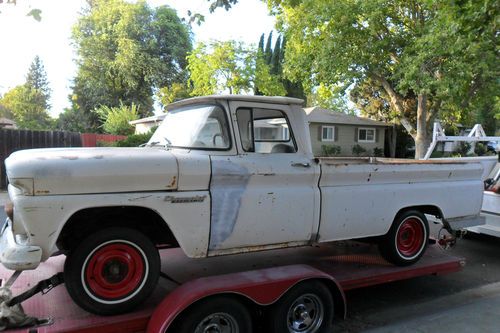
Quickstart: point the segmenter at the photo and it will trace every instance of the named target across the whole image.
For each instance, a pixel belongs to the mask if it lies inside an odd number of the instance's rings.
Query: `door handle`
[[[292,163],[291,166],[294,167],[300,167],[309,168],[311,166],[310,163],[306,162],[295,162],[297,163]]]

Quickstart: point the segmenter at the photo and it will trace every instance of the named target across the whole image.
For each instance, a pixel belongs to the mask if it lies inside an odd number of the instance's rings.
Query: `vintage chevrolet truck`
[[[198,258],[305,245],[349,239],[368,239],[377,242],[382,255],[395,265],[408,265],[417,261],[425,251],[430,233],[426,214],[436,216],[449,229],[477,224],[483,194],[482,166],[477,163],[415,161],[372,158],[324,158],[312,156],[311,135],[301,100],[292,98],[232,95],[191,98],[171,104],[163,122],[146,146],[135,148],[105,148],[41,149],[20,151],[12,154],[6,161],[11,204],[6,207],[8,219],[1,229],[0,261],[11,270],[33,269],[54,254],[66,254],[64,277],[67,289],[74,301],[86,310],[100,314],[113,314],[127,311],[144,301],[156,286],[160,272],[159,248],[179,246],[188,257]]]

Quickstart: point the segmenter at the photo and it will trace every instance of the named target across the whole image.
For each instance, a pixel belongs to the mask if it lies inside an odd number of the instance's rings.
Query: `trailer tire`
[[[299,283],[291,289],[274,304],[270,307],[268,325],[272,328],[270,332],[283,333],[324,333],[331,332],[332,328],[334,313],[334,302],[330,291],[325,284],[319,281],[313,280]]]
[[[429,229],[428,222],[424,214],[416,210],[409,210],[397,215],[389,231],[379,244],[379,250],[384,259],[398,266],[407,266],[416,263],[422,256],[425,252],[428,243],[429,233]]]
[[[101,315],[113,315],[129,311],[144,301],[152,292],[156,286],[160,272],[160,259],[158,251],[150,239],[136,230],[128,228],[111,227],[89,235],[75,247],[73,251],[67,256],[64,267],[64,277],[67,290],[74,302],[87,311]]]
[[[215,332],[240,333],[252,333],[252,323],[251,316],[246,306],[234,298],[225,296],[213,296],[199,302],[187,310],[187,312],[179,317],[176,323],[175,328],[172,332],[179,333],[192,333]]]

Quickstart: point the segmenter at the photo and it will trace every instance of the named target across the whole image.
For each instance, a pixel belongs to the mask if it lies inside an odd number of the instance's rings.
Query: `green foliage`
[[[4,112],[12,115],[18,127],[22,129],[42,130],[51,129],[54,124],[47,111],[45,103],[45,97],[41,91],[26,84],[24,85],[17,86],[6,93],[0,100],[0,104],[4,110],[9,110]]]
[[[87,113],[84,113],[81,109],[73,108],[66,108],[62,113],[60,113],[56,122],[56,128],[60,130],[67,131],[84,133],[89,131],[91,129],[92,125]]]
[[[293,82],[289,80],[284,76],[283,69],[286,41],[285,39],[282,40],[281,35],[277,38],[273,50],[272,46],[272,32],[270,32],[266,43],[266,47],[264,48],[265,35],[263,33],[259,41],[255,63],[254,94],[271,96],[275,95],[300,98],[305,100],[306,98],[301,82]]]
[[[177,82],[172,84],[168,87],[163,87],[159,89],[156,95],[160,104],[164,107],[173,102],[190,97],[192,89],[186,84]]]
[[[191,94],[192,96],[209,95],[226,91],[230,94],[237,94],[249,91],[252,87],[253,66],[254,52],[241,43],[233,41],[227,41],[223,42],[215,41],[208,44],[201,43],[187,56],[190,77],[193,87]]]
[[[318,106],[326,109],[349,114],[354,114],[354,110],[351,109],[348,105],[348,101],[346,98],[344,93],[345,91],[344,87],[332,85],[328,86],[324,84],[320,84],[319,86],[315,87],[309,95],[308,94],[307,101],[309,106]]]
[[[373,150],[373,156],[378,157],[383,157],[384,155],[384,149],[382,148],[375,147]]]
[[[101,118],[92,111],[101,106],[116,107],[121,101],[126,105],[134,104],[140,106],[140,116],[148,116],[153,108],[153,92],[161,87],[170,86],[174,83],[183,83],[187,77],[185,71],[187,54],[191,49],[190,31],[187,25],[181,21],[174,10],[167,6],[152,8],[144,1],[130,2],[123,0],[91,0],[73,28],[72,37],[77,50],[78,71],[74,81],[72,100],[76,109],[88,114],[93,130],[97,130],[101,124]]]
[[[358,144],[357,144],[352,147],[352,153],[356,156],[362,156],[365,152],[366,154],[366,149],[360,145]]]
[[[337,145],[322,145],[321,148],[321,156],[339,156],[341,153],[341,147]]]
[[[26,78],[26,85],[38,91],[40,99],[37,103],[42,106],[46,109],[50,109],[50,105],[49,103],[51,90],[49,84],[43,63],[37,54],[32,62],[28,71]]]
[[[468,155],[468,154],[471,149],[471,144],[467,142],[459,142],[459,143],[456,149],[453,151],[452,156],[453,157],[464,157]]]
[[[277,15],[280,28],[286,31],[287,41],[285,72],[288,77],[305,82],[309,88],[322,84],[351,86],[358,89],[354,94],[356,104],[368,106],[370,114],[379,114],[384,118],[402,122],[412,137],[418,141],[417,154],[422,154],[432,128],[430,124],[437,118],[449,123],[457,122],[468,123],[480,112],[490,116],[498,114],[498,104],[493,101],[499,89],[497,44],[498,28],[498,7],[496,2],[487,0],[466,0],[462,1],[432,0],[405,1],[401,0],[335,0],[269,0],[269,5]]]
[[[116,146],[119,147],[137,147],[148,142],[153,134],[155,132],[151,131],[150,132],[143,134],[135,134],[129,135],[126,139],[119,141],[116,142]]]
[[[134,127],[128,122],[138,119],[138,106],[134,104],[127,106],[121,103],[119,107],[114,107],[102,106],[94,111],[99,115],[103,123],[102,127],[106,133],[117,135],[131,135],[134,131]]]
[[[487,154],[487,148],[485,144],[481,143],[476,143],[474,150],[474,153],[478,156],[483,156]]]
[[[255,80],[254,84],[255,88],[255,95],[278,96],[282,96],[286,95],[286,91],[281,78],[279,75],[272,74],[272,70],[271,66],[266,63],[264,57],[257,57],[256,63],[255,76]]]

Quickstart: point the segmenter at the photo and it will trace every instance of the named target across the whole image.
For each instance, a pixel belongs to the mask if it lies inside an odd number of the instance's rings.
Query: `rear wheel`
[[[390,229],[379,245],[379,249],[382,256],[388,261],[399,266],[405,266],[410,265],[418,261],[424,253],[428,244],[429,232],[428,222],[424,214],[415,210],[409,210],[397,216]]]
[[[252,323],[250,314],[247,308],[239,301],[230,297],[222,296],[214,296],[201,301],[196,304],[177,320],[177,324],[172,332],[179,333],[252,333]]]
[[[66,287],[73,300],[81,307],[90,312],[102,315],[109,315],[127,312],[144,301],[154,289],[158,281],[160,269],[160,260],[158,251],[150,240],[141,233],[135,230],[126,228],[109,228],[93,234],[84,239],[67,257],[64,268],[64,274]]]
[[[328,288],[321,281],[306,281],[298,284],[289,291],[270,308],[269,324],[271,328],[271,332],[282,333],[324,333],[331,332],[334,310],[334,304],[332,296]]]

